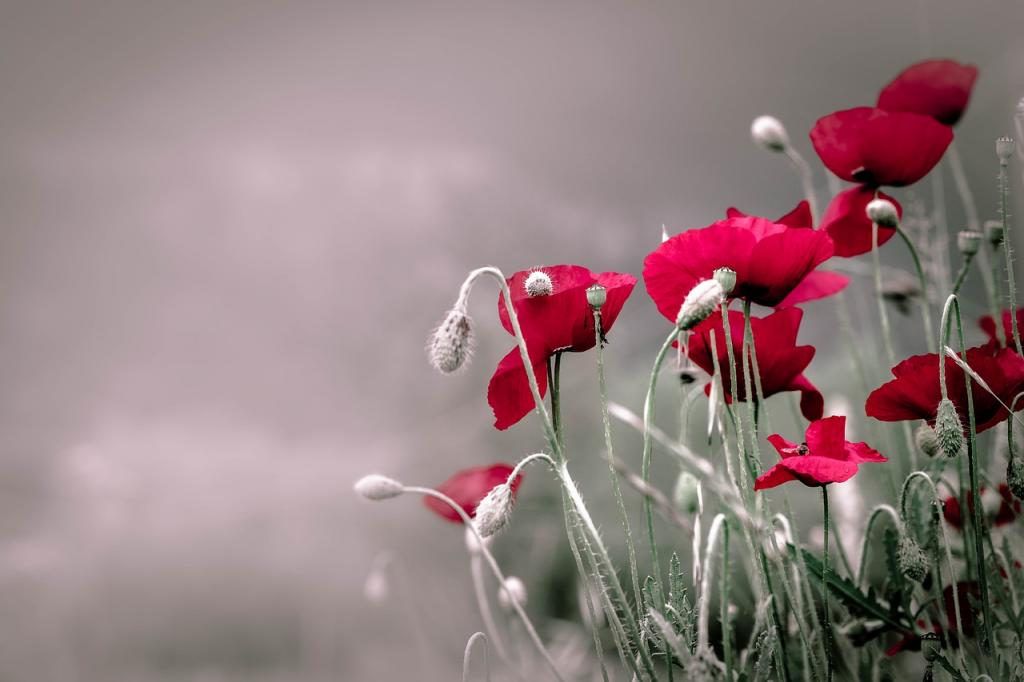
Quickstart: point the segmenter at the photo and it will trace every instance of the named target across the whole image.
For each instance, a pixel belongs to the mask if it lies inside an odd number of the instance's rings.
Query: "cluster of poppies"
[[[931,60],[910,66],[882,89],[875,107],[857,107],[822,116],[810,132],[810,141],[824,165],[839,179],[853,184],[836,195],[816,227],[806,201],[775,221],[729,208],[723,220],[670,237],[644,259],[643,278],[648,294],[661,314],[675,324],[687,293],[725,267],[735,272],[735,284],[726,297],[770,309],[767,314],[750,318],[761,388],[765,398],[784,392],[799,392],[801,413],[810,423],[799,445],[776,434],[768,438],[782,458],[755,481],[757,491],[795,480],[814,487],[850,479],[862,462],[886,462],[886,458],[865,444],[845,440],[845,417],[825,417],[824,398],[805,373],[815,354],[814,346],[796,344],[805,302],[832,296],[847,286],[847,278],[819,267],[832,257],[850,258],[872,251],[874,229],[880,246],[896,233],[891,226],[874,226],[866,211],[869,201],[883,196],[901,210],[895,200],[881,193],[882,187],[903,187],[921,180],[939,161],[954,137],[952,129],[965,111],[977,73],[976,68],[947,60]],[[558,353],[587,351],[595,346],[595,317],[586,289],[598,284],[607,292],[601,310],[602,331],[608,333],[638,280],[629,274],[610,272],[596,274],[578,265],[560,265],[516,272],[507,282],[541,395],[547,394],[547,363]],[[893,367],[894,379],[873,391],[866,402],[866,415],[882,421],[923,420],[934,426],[941,394],[937,354],[913,356]],[[992,340],[967,352],[967,362],[997,395],[971,385],[978,432],[984,431],[1008,416],[1005,406],[1024,386],[1024,358],[1000,343],[995,321],[988,317],[980,323]],[[692,330],[685,340],[685,356],[710,375],[718,364],[726,398],[744,402],[755,398],[742,377],[743,313],[728,309],[728,336],[720,308]],[[522,356],[515,346],[499,363],[488,385],[487,398],[498,429],[508,429],[535,408]],[[512,471],[508,464],[499,464],[460,472],[440,486],[472,516],[480,499]],[[948,394],[966,424],[966,392],[963,369],[951,359],[946,361]],[[498,313],[504,328],[514,333],[504,300],[499,296]],[[432,505],[444,517],[457,522],[457,516]],[[1009,311],[1002,323],[1009,330]]]

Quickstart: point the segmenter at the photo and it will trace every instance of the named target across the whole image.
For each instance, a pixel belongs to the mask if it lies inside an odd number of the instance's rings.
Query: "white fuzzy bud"
[[[683,470],[679,475],[673,489],[673,502],[677,510],[684,515],[691,515],[697,513],[700,505],[700,481],[692,474]]]
[[[958,249],[962,255],[974,255],[979,251],[983,235],[979,232],[966,230],[958,232],[957,239],[957,243]]]
[[[933,457],[939,452],[939,444],[935,431],[926,423],[920,425],[915,432],[915,441],[918,448],[922,453],[929,457]]]
[[[398,496],[403,493],[403,485],[399,482],[391,478],[377,474],[370,474],[358,480],[354,485],[355,492],[368,500],[377,501],[383,500]]]
[[[764,115],[756,118],[751,125],[751,135],[754,142],[759,146],[769,151],[782,152],[788,148],[789,144],[788,134],[782,123],[775,117]]]
[[[507,525],[511,516],[513,505],[513,497],[511,487],[505,482],[494,487],[480,502],[476,509],[475,524],[478,531],[482,537],[487,538],[497,533]]]
[[[472,353],[472,346],[473,340],[471,323],[469,318],[461,308],[457,307],[448,312],[445,318],[435,331],[429,342],[427,351],[429,360],[432,366],[442,373],[449,374],[454,372],[464,365]]]
[[[715,279],[707,279],[695,285],[686,296],[677,316],[676,323],[681,330],[690,330],[711,315],[719,306],[725,295],[722,285]]]
[[[525,280],[524,287],[527,294],[530,297],[546,296],[551,294],[553,290],[553,284],[549,275],[542,271],[537,270],[530,273]]]
[[[899,223],[899,218],[897,210],[894,204],[890,201],[880,198],[876,198],[869,202],[866,207],[866,212],[869,219],[881,227],[892,228],[898,227]]]
[[[997,156],[998,156],[1001,165],[1007,165],[1010,158],[1014,152],[1015,146],[1013,138],[1005,136],[997,139],[995,144]]]
[[[481,553],[484,548],[488,548],[492,542],[492,538],[482,538],[482,542],[473,531],[470,527],[466,527],[464,539],[467,551],[470,555],[475,555]]]
[[[521,579],[515,576],[508,576],[498,591],[498,601],[500,606],[507,611],[513,610],[513,603],[517,604],[521,607],[525,606],[527,599],[527,591],[525,585]]]
[[[899,540],[897,558],[900,569],[904,576],[915,582],[922,582],[928,574],[928,558],[916,540],[909,535],[904,533]]]

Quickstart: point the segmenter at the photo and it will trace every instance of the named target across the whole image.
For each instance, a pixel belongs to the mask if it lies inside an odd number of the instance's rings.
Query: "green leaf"
[[[880,620],[892,627],[904,631],[912,631],[913,628],[905,618],[899,618],[900,614],[894,617],[889,608],[869,598],[847,579],[839,576],[833,569],[829,568],[825,579],[834,594],[851,610],[861,615]],[[801,552],[809,572],[820,582],[823,578],[823,564],[817,556],[802,548]],[[797,549],[794,545],[787,543],[787,548],[792,559],[797,561]]]

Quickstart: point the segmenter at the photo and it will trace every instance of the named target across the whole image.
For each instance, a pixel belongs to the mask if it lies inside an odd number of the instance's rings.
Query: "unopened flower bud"
[[[953,458],[958,456],[965,444],[962,424],[954,404],[947,398],[943,398],[938,405],[935,426],[935,431],[939,445],[948,458]]]
[[[525,606],[527,599],[527,591],[525,585],[521,579],[515,576],[508,576],[499,589],[498,596],[498,602],[503,609],[510,611],[513,609],[513,602],[519,605],[520,607]]]
[[[586,296],[588,304],[593,308],[599,309],[605,304],[607,297],[607,291],[601,284],[594,284],[586,289]]]
[[[919,426],[915,432],[915,442],[919,450],[928,457],[934,457],[937,453],[939,449],[939,445],[937,437],[934,430],[928,424],[924,423]]]
[[[933,632],[929,632],[921,635],[922,653],[926,661],[930,663],[935,661],[941,653],[941,641],[939,635]]]
[[[1001,221],[995,220],[989,220],[984,222],[984,233],[987,240],[992,246],[998,246],[1002,243],[1004,236],[1004,227]]]
[[[465,364],[472,352],[472,344],[473,340],[470,319],[461,308],[458,306],[448,312],[445,318],[435,331],[428,345],[428,355],[431,365],[444,374],[449,374],[456,371]]]
[[[482,538],[482,542],[473,531],[470,527],[466,527],[464,538],[467,551],[470,555],[475,555],[481,553],[483,548],[488,548],[492,542],[492,538]]]
[[[369,500],[378,501],[395,497],[403,493],[403,485],[399,482],[391,478],[377,474],[370,474],[362,478],[354,484],[354,489],[356,493]]]
[[[553,290],[553,284],[549,275],[544,272],[539,270],[535,270],[528,275],[525,281],[524,286],[526,292],[529,297],[547,296],[551,294]]]
[[[475,526],[482,537],[487,538],[493,536],[505,527],[509,522],[513,506],[513,495],[510,486],[505,482],[494,487],[480,502],[476,509],[475,518]]]
[[[737,275],[735,271],[730,268],[724,267],[715,270],[713,274],[714,279],[721,285],[724,295],[728,295],[732,292],[736,285],[737,279]]]
[[[908,534],[904,533],[900,539],[897,554],[898,563],[901,571],[906,578],[916,582],[922,582],[926,577],[928,570],[928,558],[916,540]]]
[[[1014,141],[1011,137],[1005,136],[997,139],[995,144],[997,156],[998,156],[1001,165],[1007,165],[1011,156],[1014,153],[1015,145]]]
[[[723,286],[715,279],[709,279],[700,282],[694,286],[686,296],[677,316],[676,325],[682,330],[690,330],[708,317],[716,310],[723,299],[724,295]]]
[[[1024,500],[1024,461],[1018,455],[1010,458],[1007,467],[1007,485],[1014,496],[1021,500]]]
[[[787,132],[782,123],[775,117],[764,115],[756,118],[751,125],[751,135],[756,144],[769,151],[782,152],[786,150],[789,145],[789,140]]]
[[[869,219],[881,227],[892,228],[898,227],[899,223],[899,216],[896,207],[891,201],[881,198],[876,198],[869,202],[866,207],[866,213]]]
[[[965,231],[958,232],[957,239],[957,243],[958,249],[962,255],[969,256],[975,255],[979,250],[983,236],[980,232],[970,231]]]
[[[679,474],[673,489],[673,501],[677,510],[684,515],[691,515],[698,512],[700,504],[700,482],[695,476],[688,472],[684,471]]]

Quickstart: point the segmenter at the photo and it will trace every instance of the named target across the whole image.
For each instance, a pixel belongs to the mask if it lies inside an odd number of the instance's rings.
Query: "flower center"
[[[527,294],[530,298],[549,295],[553,292],[553,284],[550,276],[543,272],[538,270],[530,273],[526,279],[524,287]]]

